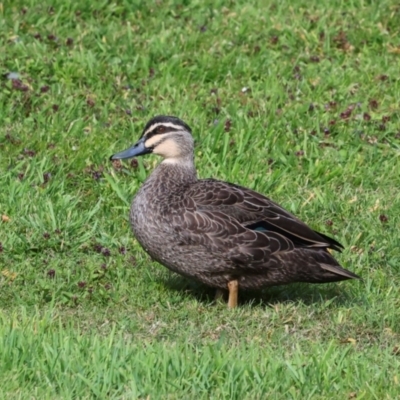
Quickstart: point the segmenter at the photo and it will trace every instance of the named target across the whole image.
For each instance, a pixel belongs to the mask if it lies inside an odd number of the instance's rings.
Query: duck
[[[129,219],[134,235],[141,246],[150,257],[174,272],[216,289],[216,297],[221,297],[225,292],[228,296],[228,308],[237,307],[239,290],[258,289],[297,282],[324,283],[361,278],[357,275],[343,268],[333,256],[331,250],[340,251],[344,248],[338,241],[313,229],[269,198],[253,190],[236,184],[214,179],[198,179],[194,159],[194,141],[191,128],[178,117],[161,115],[151,119],[145,126],[139,139],[133,146],[111,156],[110,160],[121,160],[151,154],[160,155],[163,159],[140,187],[131,204]]]

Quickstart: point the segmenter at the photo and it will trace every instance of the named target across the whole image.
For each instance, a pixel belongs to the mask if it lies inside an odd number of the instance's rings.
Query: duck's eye
[[[162,125],[158,127],[157,128],[157,132],[158,134],[163,133],[167,130],[166,129],[164,125],[163,127]]]

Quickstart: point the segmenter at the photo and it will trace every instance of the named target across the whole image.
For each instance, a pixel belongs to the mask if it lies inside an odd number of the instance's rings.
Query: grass
[[[400,389],[400,252],[398,229],[400,225],[400,72],[399,7],[395,1],[244,1],[76,2],[16,0],[0,3],[0,119],[0,398],[219,399],[396,399]],[[107,157],[136,141],[149,117],[162,113],[180,116],[194,129],[198,175],[236,182],[265,193],[323,233],[334,236],[347,248],[337,257],[344,266],[362,276],[364,281],[322,285],[295,284],[241,295],[239,308],[231,313],[223,304],[213,304],[213,290],[176,276],[148,258],[132,237],[127,218],[130,199],[159,160],[153,156],[120,166],[111,164]]]

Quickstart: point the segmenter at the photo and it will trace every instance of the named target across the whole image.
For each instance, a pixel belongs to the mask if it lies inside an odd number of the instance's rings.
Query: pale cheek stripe
[[[155,146],[153,152],[153,153],[161,155],[165,157],[166,158],[173,158],[178,156],[179,154],[179,148],[176,143],[172,140],[165,140],[160,143],[161,144]]]
[[[149,147],[153,147],[155,146],[165,138],[165,135],[159,135],[152,137],[145,141],[145,146],[149,148]]]

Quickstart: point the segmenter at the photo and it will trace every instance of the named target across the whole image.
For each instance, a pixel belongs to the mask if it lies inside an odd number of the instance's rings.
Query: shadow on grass
[[[289,302],[307,305],[318,304],[329,302],[329,306],[352,306],[359,302],[360,299],[353,298],[351,288],[348,288],[344,285],[360,284],[355,281],[347,281],[349,282],[320,284],[300,283],[295,283],[288,285],[277,286],[266,288],[259,290],[243,290],[239,292],[239,306],[244,305],[252,307],[272,307],[276,304]],[[188,296],[194,297],[200,302],[206,304],[214,303],[216,290],[205,285],[175,274],[171,274],[167,279],[162,279],[162,283],[170,290],[174,291],[183,292]],[[226,292],[226,301],[228,296],[228,292]]]

